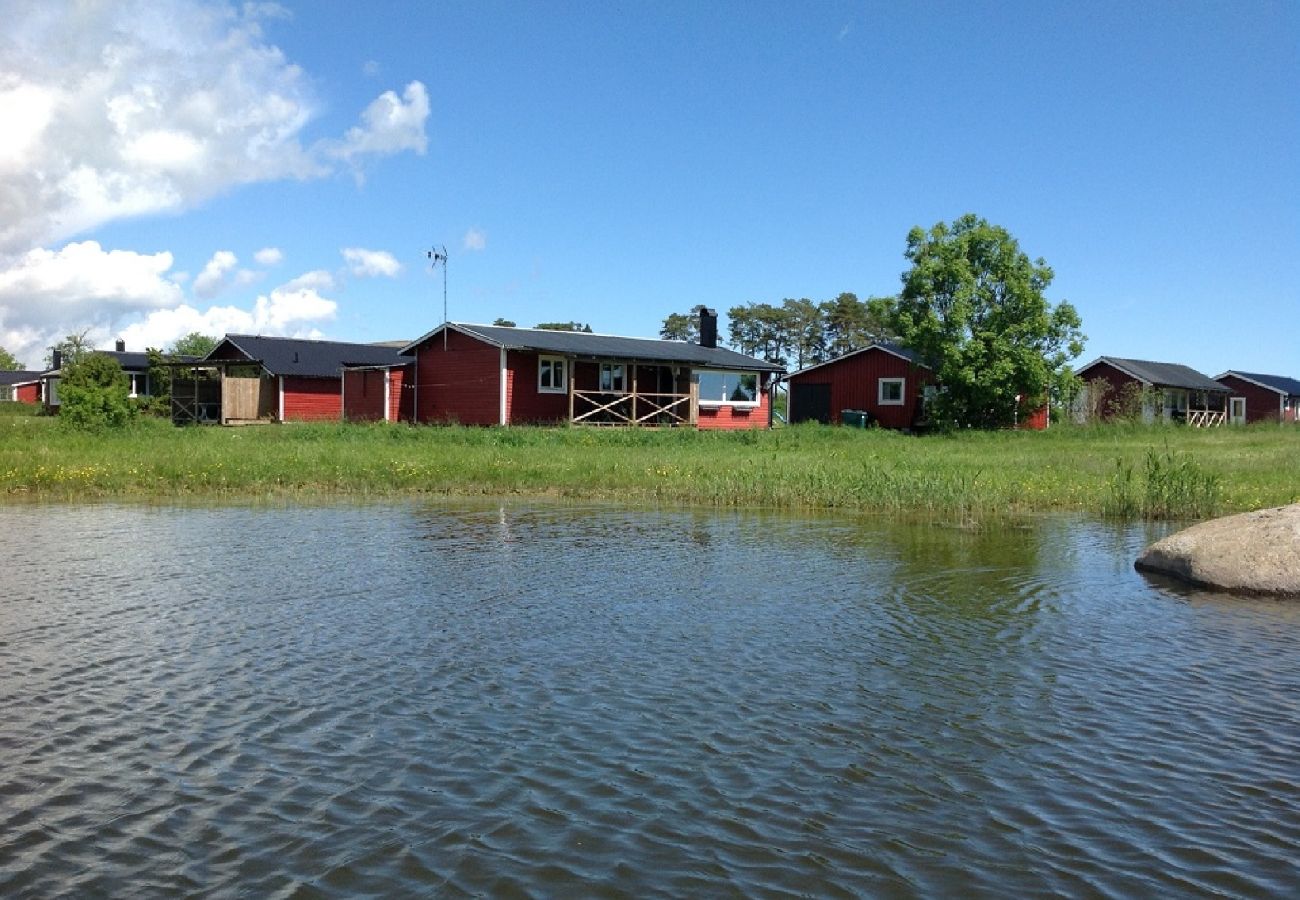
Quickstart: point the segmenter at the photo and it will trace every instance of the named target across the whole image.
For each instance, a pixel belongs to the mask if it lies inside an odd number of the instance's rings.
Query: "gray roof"
[[[406,355],[412,355],[415,348],[448,327],[498,347],[551,353],[579,358],[628,360],[687,364],[696,367],[732,370],[783,372],[784,367],[723,348],[707,348],[691,343],[658,339],[620,337],[600,334],[458,323],[446,323],[404,347],[401,352]]]
[[[266,371],[273,375],[325,378],[341,377],[343,365],[404,365],[410,361],[400,356],[397,349],[391,346],[265,336],[228,334],[204,359],[208,361],[230,359],[229,349],[233,348],[246,359],[259,362]]]
[[[873,349],[881,350],[904,359],[917,366],[924,368],[931,368],[922,359],[918,353],[897,343],[888,341],[877,341],[857,350],[852,351],[830,360],[806,367],[791,374],[791,377],[799,376],[811,371],[840,362]]]
[[[1221,379],[1231,375],[1257,384],[1268,389],[1290,396],[1300,396],[1300,380],[1283,376],[1249,373],[1234,370],[1230,370],[1217,377]]]
[[[1227,389],[1222,385],[1190,367],[1179,364],[1167,363],[1102,356],[1079,369],[1076,373],[1081,376],[1089,369],[1099,364],[1104,363],[1138,380],[1154,386],[1180,388],[1192,390],[1225,393]]]
[[[42,371],[24,370],[4,370],[0,372],[0,385],[13,385],[37,381],[43,373]]]

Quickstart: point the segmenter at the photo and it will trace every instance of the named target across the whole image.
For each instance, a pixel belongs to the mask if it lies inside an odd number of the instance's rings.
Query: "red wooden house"
[[[788,376],[789,390],[788,420],[792,423],[814,421],[829,424],[840,423],[845,411],[869,413],[869,420],[887,428],[911,429],[924,424],[924,407],[927,388],[932,389],[935,381],[932,372],[913,351],[890,342],[878,342],[833,360],[806,368]]]
[[[1102,356],[1079,369],[1076,373],[1085,384],[1080,403],[1100,408],[1103,417],[1109,417],[1127,392],[1140,391],[1142,421],[1149,422],[1158,420],[1183,422],[1196,426],[1222,425],[1227,419],[1228,388],[1186,365]],[[1099,390],[1104,396],[1091,396]]]
[[[13,371],[0,371],[0,402],[9,401],[20,402],[34,405],[40,403],[40,371],[17,370]]]
[[[413,421],[420,423],[451,423],[489,425],[560,423],[613,425],[692,426],[702,429],[767,428],[771,423],[770,387],[783,367],[716,346],[716,316],[702,315],[701,344],[585,333],[446,322],[400,351],[411,362],[409,381]]]
[[[247,335],[228,335],[202,360],[201,364],[221,371],[221,400],[218,420],[223,424],[264,421],[300,421],[339,420],[343,413],[343,373],[345,366],[401,367],[404,361],[393,344],[366,344]]]
[[[1300,380],[1286,377],[1229,370],[1214,379],[1229,391],[1229,421],[1234,424],[1261,422],[1300,423]]]

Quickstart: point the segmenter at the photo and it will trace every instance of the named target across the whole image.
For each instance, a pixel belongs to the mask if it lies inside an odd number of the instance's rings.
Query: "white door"
[[[1230,423],[1236,425],[1245,424],[1246,418],[1246,399],[1243,397],[1232,397],[1230,400],[1229,415]]]

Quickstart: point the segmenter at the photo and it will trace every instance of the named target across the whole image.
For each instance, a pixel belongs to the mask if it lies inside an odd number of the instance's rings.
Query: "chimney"
[[[54,349],[51,354],[51,370],[61,370],[62,354],[60,350]]]
[[[126,348],[126,343],[124,339],[118,338],[115,344],[115,348],[116,352],[125,352]]]
[[[717,348],[717,312],[702,305],[698,307],[699,319],[699,343],[702,348]]]

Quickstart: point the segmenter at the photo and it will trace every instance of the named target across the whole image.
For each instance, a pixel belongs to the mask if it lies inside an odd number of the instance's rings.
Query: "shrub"
[[[88,430],[123,427],[134,418],[136,411],[129,399],[129,381],[116,360],[103,354],[92,353],[63,368],[58,387],[60,406],[59,414],[62,421],[73,427]]]

